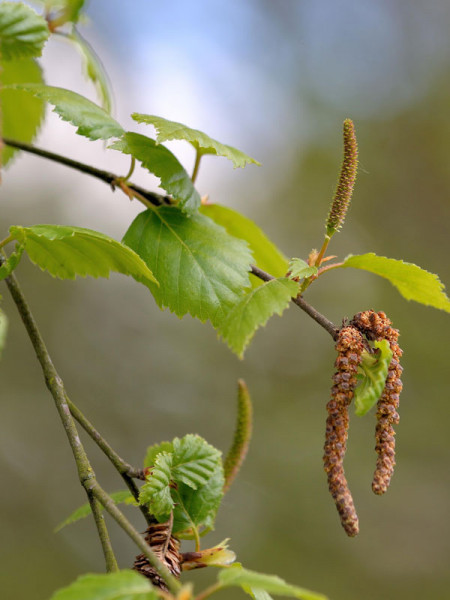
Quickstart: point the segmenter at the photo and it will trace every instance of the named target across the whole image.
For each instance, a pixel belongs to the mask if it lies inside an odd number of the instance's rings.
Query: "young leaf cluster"
[[[190,537],[196,533],[201,526],[211,528],[223,494],[224,478],[221,453],[197,435],[189,434],[180,439],[176,437],[170,444],[164,443],[158,448],[153,446],[148,453],[146,461],[152,463],[147,469],[146,483],[142,486],[140,494],[140,503],[148,505],[151,513],[161,522],[167,521],[173,511],[173,532],[179,537]]]

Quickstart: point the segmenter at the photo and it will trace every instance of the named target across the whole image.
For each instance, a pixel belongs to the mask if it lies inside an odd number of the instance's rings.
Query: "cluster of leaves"
[[[73,279],[76,275],[108,276],[110,270],[130,275],[147,286],[162,309],[167,307],[179,317],[190,314],[203,322],[209,320],[230,348],[241,357],[256,330],[274,314],[281,314],[299,292],[299,280],[317,276],[317,267],[295,258],[289,263],[283,254],[252,221],[232,209],[212,204],[202,204],[192,179],[176,157],[162,142],[172,140],[184,140],[194,147],[198,159],[208,154],[227,157],[236,168],[257,162],[239,150],[219,142],[200,131],[156,116],[134,113],[130,116],[137,122],[154,126],[156,139],[123,129],[107,110],[72,91],[45,85],[27,76],[35,57],[39,55],[48,35],[47,22],[28,7],[6,2],[0,12],[0,32],[6,69],[2,102],[7,125],[3,135],[28,140],[35,136],[38,126],[27,103],[36,102],[36,113],[42,114],[42,101],[48,101],[59,116],[76,127],[76,133],[89,139],[110,141],[110,148],[131,156],[160,180],[160,186],[170,195],[172,206],[152,206],[137,216],[125,234],[122,245],[94,231],[58,226],[12,227],[9,239],[20,242],[1,275],[8,274],[17,263],[24,248],[34,262],[54,276]],[[411,264],[370,254],[349,257],[336,267],[365,269],[390,280],[405,297],[449,311],[450,304],[437,277]],[[49,6],[49,15],[59,7],[52,27],[78,19],[83,3],[78,2],[72,12],[72,3],[57,2]],[[277,278],[264,283],[249,273],[253,264]],[[16,13],[20,13],[20,28],[8,26]],[[11,129],[17,123],[27,127],[27,132]],[[21,107],[21,119],[17,118],[17,106]],[[10,157],[10,149],[6,149],[6,162]]]

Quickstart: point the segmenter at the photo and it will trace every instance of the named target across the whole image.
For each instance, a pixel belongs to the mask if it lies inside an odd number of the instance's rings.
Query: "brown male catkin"
[[[327,474],[329,490],[335,502],[343,527],[347,534],[352,537],[358,534],[359,528],[358,519],[349,487],[344,473],[343,462],[346,450],[349,420],[348,407],[352,400],[357,381],[357,372],[361,359],[361,355],[364,349],[362,334],[352,326],[342,327],[339,332],[335,347],[339,354],[335,362],[336,371],[333,377],[334,384],[331,391],[331,398],[327,405],[328,417],[326,423],[326,436],[324,450],[324,468]]]
[[[397,342],[399,334],[398,330],[391,327],[392,323],[383,312],[377,312],[371,310],[358,313],[350,322],[370,340],[379,340],[386,339],[389,343],[393,355],[389,367],[384,390],[377,404],[377,411],[376,416],[377,420],[375,436],[376,440],[375,450],[378,455],[372,483],[372,489],[374,493],[380,495],[386,492],[394,471],[395,461],[395,432],[393,426],[399,424],[399,415],[397,411],[399,404],[399,397],[402,390],[402,383],[401,379],[402,369],[400,362],[402,351]]]

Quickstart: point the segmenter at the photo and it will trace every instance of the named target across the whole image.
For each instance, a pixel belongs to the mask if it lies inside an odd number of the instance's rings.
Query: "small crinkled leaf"
[[[80,520],[90,515],[91,513],[91,507],[89,503],[87,503],[77,508],[74,512],[55,528],[54,532],[56,533],[66,526],[70,524]],[[136,505],[136,501],[132,495],[128,490],[121,490],[119,491],[110,493],[109,495],[115,504],[119,504]],[[100,508],[103,510],[103,507]]]
[[[290,300],[298,294],[299,288],[298,283],[287,278],[277,278],[269,281],[251,290],[237,302],[228,314],[219,328],[219,333],[233,351],[242,358],[244,351],[258,328],[264,325],[274,313],[280,315],[289,305]]]
[[[140,490],[139,500],[140,504],[147,504],[152,514],[161,522],[167,520],[174,506],[171,494],[170,484],[172,480],[172,464],[173,454],[166,452],[160,452],[156,458],[150,473],[146,476],[146,481]]]
[[[156,116],[137,113],[131,115],[136,122],[153,125],[158,133],[156,139],[158,143],[171,140],[184,140],[190,143],[203,154],[212,154],[225,157],[231,161],[235,167],[243,167],[251,163],[260,165],[259,162],[233,147],[218,142],[199,130],[193,129],[185,125]]]
[[[83,277],[87,276],[108,278],[111,271],[129,275],[152,290],[157,284],[155,278],[142,259],[127,246],[101,233],[87,229],[75,227],[52,225],[37,225],[30,227],[11,226],[10,234],[24,246],[31,261],[54,276],[63,279],[74,279],[78,275]]]
[[[221,462],[221,452],[209,444],[200,436],[193,434],[188,434],[181,439],[177,438],[173,439],[173,454],[172,477],[177,484],[181,482],[195,490],[207,483],[214,473],[217,467]]]
[[[317,267],[308,265],[309,264],[302,259],[298,258],[292,258],[289,262],[289,277],[292,279],[302,279],[317,274],[318,270]]]
[[[0,359],[5,346],[7,334],[8,326],[8,318],[4,312],[0,309]]]
[[[381,396],[384,388],[392,355],[388,340],[373,341],[374,346],[378,351],[376,356],[372,355],[367,352],[363,352],[360,368],[361,375],[357,375],[360,382],[356,388],[354,393],[355,413],[358,416],[363,416],[374,406]]]
[[[154,588],[151,584],[149,580],[135,571],[129,570],[123,570],[118,572],[105,574],[88,574],[80,576],[76,581],[54,593],[50,600],[157,600],[158,596]]]
[[[73,28],[70,38],[75,44],[84,60],[85,71],[87,77],[94,85],[97,91],[102,107],[109,113],[111,113],[112,102],[111,98],[112,94],[108,78],[102,62],[90,44],[81,35],[76,28]]]
[[[326,600],[325,596],[300,587],[288,584],[278,576],[262,574],[245,569],[238,563],[224,569],[219,572],[218,579],[219,583],[226,587],[235,586],[240,587],[250,594],[252,589],[262,590],[269,593],[306,600]]]
[[[201,526],[207,527],[209,530],[213,529],[215,517],[223,496],[224,477],[222,463],[219,461],[212,476],[206,484],[195,490],[191,487],[184,484],[180,483],[177,490],[172,490],[172,495],[175,503],[173,531],[181,538],[190,539],[193,537],[191,532],[193,526],[197,528]]]
[[[27,57],[37,57],[41,55],[43,47],[49,36],[48,26],[46,20],[35,12],[32,8],[22,3],[12,2],[2,2],[0,5],[0,56],[5,60]]]
[[[173,153],[166,147],[143,135],[131,132],[127,132],[118,140],[108,147],[132,156],[141,162],[145,168],[160,179],[160,186],[177,201],[184,212],[192,213],[200,206],[201,199],[189,175]]]
[[[450,300],[446,295],[444,291],[445,287],[440,281],[437,275],[431,273],[421,268],[414,264],[395,259],[378,256],[373,253],[369,253],[362,255],[351,255],[346,258],[341,267],[351,267],[365,270],[376,274],[389,280],[407,300],[412,300],[432,307],[450,312]]]
[[[106,140],[111,138],[120,137],[124,132],[123,128],[101,107],[84,97],[72,91],[63,88],[29,83],[24,85],[16,85],[12,88],[23,90],[45,100],[54,106],[53,111],[57,113],[62,119],[77,127],[76,133],[92,140],[102,139]]]
[[[254,257],[254,264],[261,269],[276,277],[280,277],[285,276],[288,269],[288,260],[278,248],[269,239],[261,229],[250,219],[230,208],[216,204],[206,204],[201,206],[200,212],[211,219],[216,223],[224,227],[230,235],[246,241],[249,245]],[[251,277],[252,287],[256,287],[264,283],[257,277]]]
[[[154,465],[157,455],[162,452],[173,453],[173,442],[164,441],[159,444],[155,444],[147,448],[147,452],[144,461],[144,468],[152,467]]]
[[[10,256],[6,259],[0,267],[0,281],[4,279],[10,275],[16,267],[20,261],[22,255],[25,248],[24,244],[17,244],[14,252],[12,252]]]
[[[210,445],[198,435],[189,434],[180,439],[176,437],[172,443],[164,442],[160,445],[150,447],[146,459],[153,464],[148,466],[149,472],[146,477],[146,483],[142,486],[140,494],[140,504],[148,504],[150,510],[160,522],[167,520],[173,508],[174,520],[173,531],[182,537],[191,538],[193,529],[205,524],[211,528],[223,494],[224,477],[220,451]]]
[[[156,209],[146,210],[137,216],[124,236],[123,242],[140,255],[158,279],[160,287],[152,286],[151,290],[160,308],[167,307],[180,317],[188,313],[202,321],[211,320],[214,327],[218,327],[231,308],[245,292],[244,288],[249,286],[249,271],[252,257],[246,243],[231,236],[222,228],[203,215],[196,213],[188,218],[179,208],[163,206]]]
[[[37,134],[45,113],[45,103],[40,99],[32,96],[24,91],[3,87],[23,83],[30,83],[43,84],[41,69],[38,64],[31,58],[16,59],[7,61],[0,59],[0,99],[1,109],[0,118],[2,122],[2,135],[6,138],[28,143],[32,141]],[[5,145],[2,150],[1,165],[5,166],[19,150]]]

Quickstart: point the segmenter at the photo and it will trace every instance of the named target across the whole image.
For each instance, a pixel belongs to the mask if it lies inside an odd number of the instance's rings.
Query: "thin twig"
[[[109,535],[99,501],[96,499],[92,493],[88,493],[88,498],[102,547],[106,565],[106,571],[109,573],[118,571],[119,569],[112,547]]]
[[[299,295],[291,300],[304,311],[329,333],[336,341],[339,329],[329,320],[325,316],[320,313]],[[266,282],[274,279],[274,277],[254,265],[251,265],[251,273]]]
[[[101,170],[91,166],[68,158],[61,155],[38,148],[32,145],[7,138],[1,138],[4,144],[24,151],[53,161],[92,176],[110,185],[114,190],[121,177],[108,171]],[[165,204],[171,204],[173,203],[170,197],[161,195],[142,188],[129,182],[128,187],[137,192],[153,205],[158,206]]]
[[[121,458],[115,450],[110,445],[85,416],[79,408],[67,397],[66,398],[69,408],[72,415],[91,438],[99,447],[115,467],[125,482],[136,501],[139,499],[139,490],[132,478],[143,479],[143,471],[135,468]],[[146,505],[140,505],[139,507],[148,525],[154,521]]]

